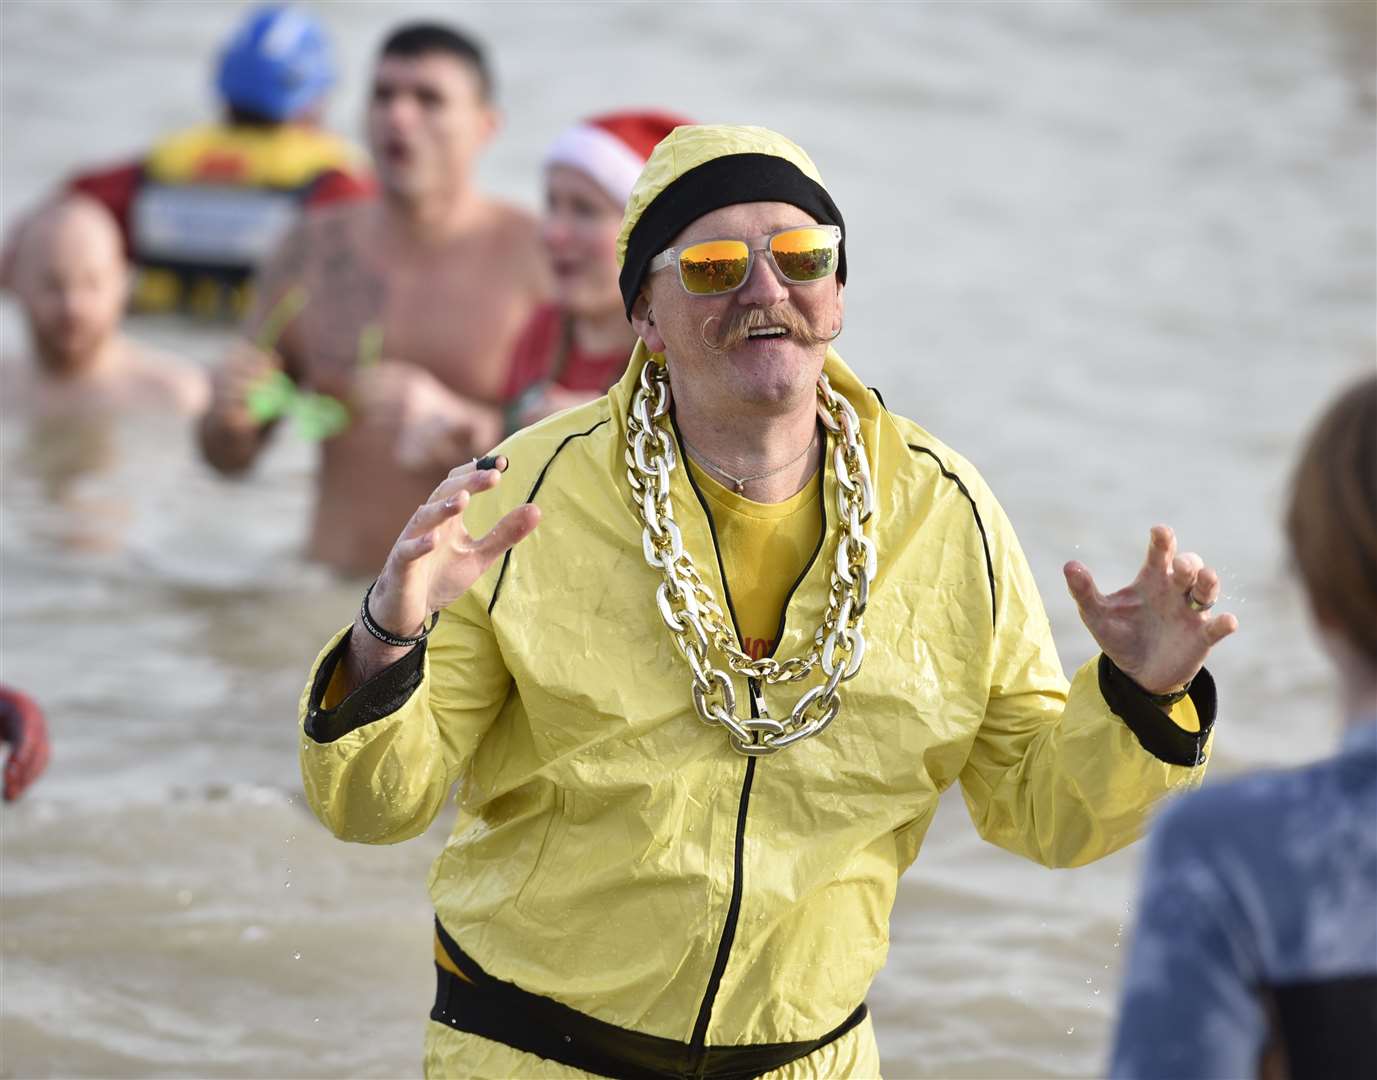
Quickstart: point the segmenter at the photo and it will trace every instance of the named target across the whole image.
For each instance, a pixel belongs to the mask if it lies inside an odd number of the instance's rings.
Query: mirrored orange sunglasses
[[[781,281],[788,285],[810,284],[832,276],[837,270],[842,229],[834,225],[808,225],[781,230],[766,236],[754,247],[744,240],[728,238],[706,240],[667,249],[653,258],[648,271],[654,273],[677,264],[682,286],[689,294],[707,296],[728,294],[742,287],[750,277],[755,253],[763,251]]]

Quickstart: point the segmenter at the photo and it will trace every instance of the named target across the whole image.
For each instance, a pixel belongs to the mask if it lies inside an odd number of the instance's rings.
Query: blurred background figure
[[[360,198],[372,190],[357,151],[342,139],[319,129],[326,93],[336,81],[335,61],[323,26],[305,10],[285,5],[253,9],[228,41],[219,57],[215,86],[224,110],[220,121],[173,133],[161,140],[139,160],[76,175],[66,187],[104,203],[118,222],[127,251],[138,271],[131,300],[136,311],[178,311],[210,317],[243,314],[246,286],[253,271],[271,252],[303,208]]]
[[[7,803],[17,800],[45,769],[51,756],[47,730],[42,711],[30,697],[9,687],[0,685],[0,742],[8,745],[8,753],[3,772],[3,798]]]
[[[381,564],[402,524],[452,467],[494,446],[503,435],[502,395],[514,339],[548,290],[536,222],[529,213],[481,194],[473,181],[478,158],[499,128],[491,71],[481,46],[465,35],[441,24],[415,23],[390,33],[376,62],[367,112],[368,139],[378,173],[381,197],[308,214],[291,232],[260,278],[243,338],[216,374],[212,403],[200,427],[205,458],[222,473],[241,473],[254,462],[277,418],[292,414],[304,434],[322,440],[316,506],[308,548],[310,555],[343,573],[363,574]]]
[[[1371,1077],[1377,1075],[1377,376],[1368,376],[1339,398],[1314,429],[1293,478],[1285,531],[1322,648],[1337,672],[1346,720],[1339,752],[1305,768],[1254,775],[1189,795],[1164,814],[1152,837],[1139,906],[1139,924],[1126,979],[1111,1070],[1115,1078]],[[1297,731],[1296,744],[1313,739],[1313,732]]]
[[[85,196],[73,196],[41,209],[23,225],[15,243],[13,280],[31,340],[32,362],[0,365],[5,411],[21,411],[35,418],[81,413],[152,409],[191,413],[203,408],[209,394],[203,372],[128,339],[120,328],[130,282],[115,220],[101,204]]]
[[[562,132],[547,152],[545,210],[541,233],[554,278],[554,301],[540,306],[525,327],[513,353],[505,393],[509,431],[525,426],[547,415],[601,396],[623,373],[636,337],[625,315],[618,283],[616,241],[627,197],[650,152],[674,127],[692,122],[665,112],[628,111],[602,115],[574,125]]]

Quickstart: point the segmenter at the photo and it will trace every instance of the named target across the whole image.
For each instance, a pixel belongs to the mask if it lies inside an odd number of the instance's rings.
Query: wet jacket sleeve
[[[428,641],[336,703],[329,690],[352,631],[342,630],[320,653],[301,699],[300,763],[306,796],[317,817],[339,838],[370,843],[393,843],[420,834],[431,823],[509,694],[511,683],[482,604],[471,592],[444,611]]]
[[[1156,799],[1171,790],[1196,784],[1200,780],[1215,713],[1214,685],[1203,669],[1192,685],[1191,695],[1173,708],[1171,717],[1149,701],[1107,658],[1097,657],[1080,668],[1067,687],[1038,590],[1010,524],[993,498],[983,491],[977,497],[987,533],[995,595],[989,693],[985,715],[960,778],[969,813],[983,838],[1051,867],[1084,864],[1120,848],[1138,836]]]

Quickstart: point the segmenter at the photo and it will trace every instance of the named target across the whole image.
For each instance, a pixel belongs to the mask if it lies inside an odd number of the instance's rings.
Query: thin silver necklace
[[[685,445],[701,463],[731,483],[736,494],[743,494],[745,484],[777,474],[795,464],[811,451],[817,441],[816,424],[809,442],[799,454],[785,463],[765,471],[743,477],[737,477],[707,458],[700,450],[684,439]]]

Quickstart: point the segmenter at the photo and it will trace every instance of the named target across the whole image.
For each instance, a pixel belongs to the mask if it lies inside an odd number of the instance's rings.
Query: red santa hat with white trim
[[[652,111],[629,111],[607,114],[585,120],[567,129],[558,136],[546,156],[545,165],[565,165],[586,173],[620,204],[625,204],[646,162],[655,146],[675,128],[693,122],[672,114]]]

